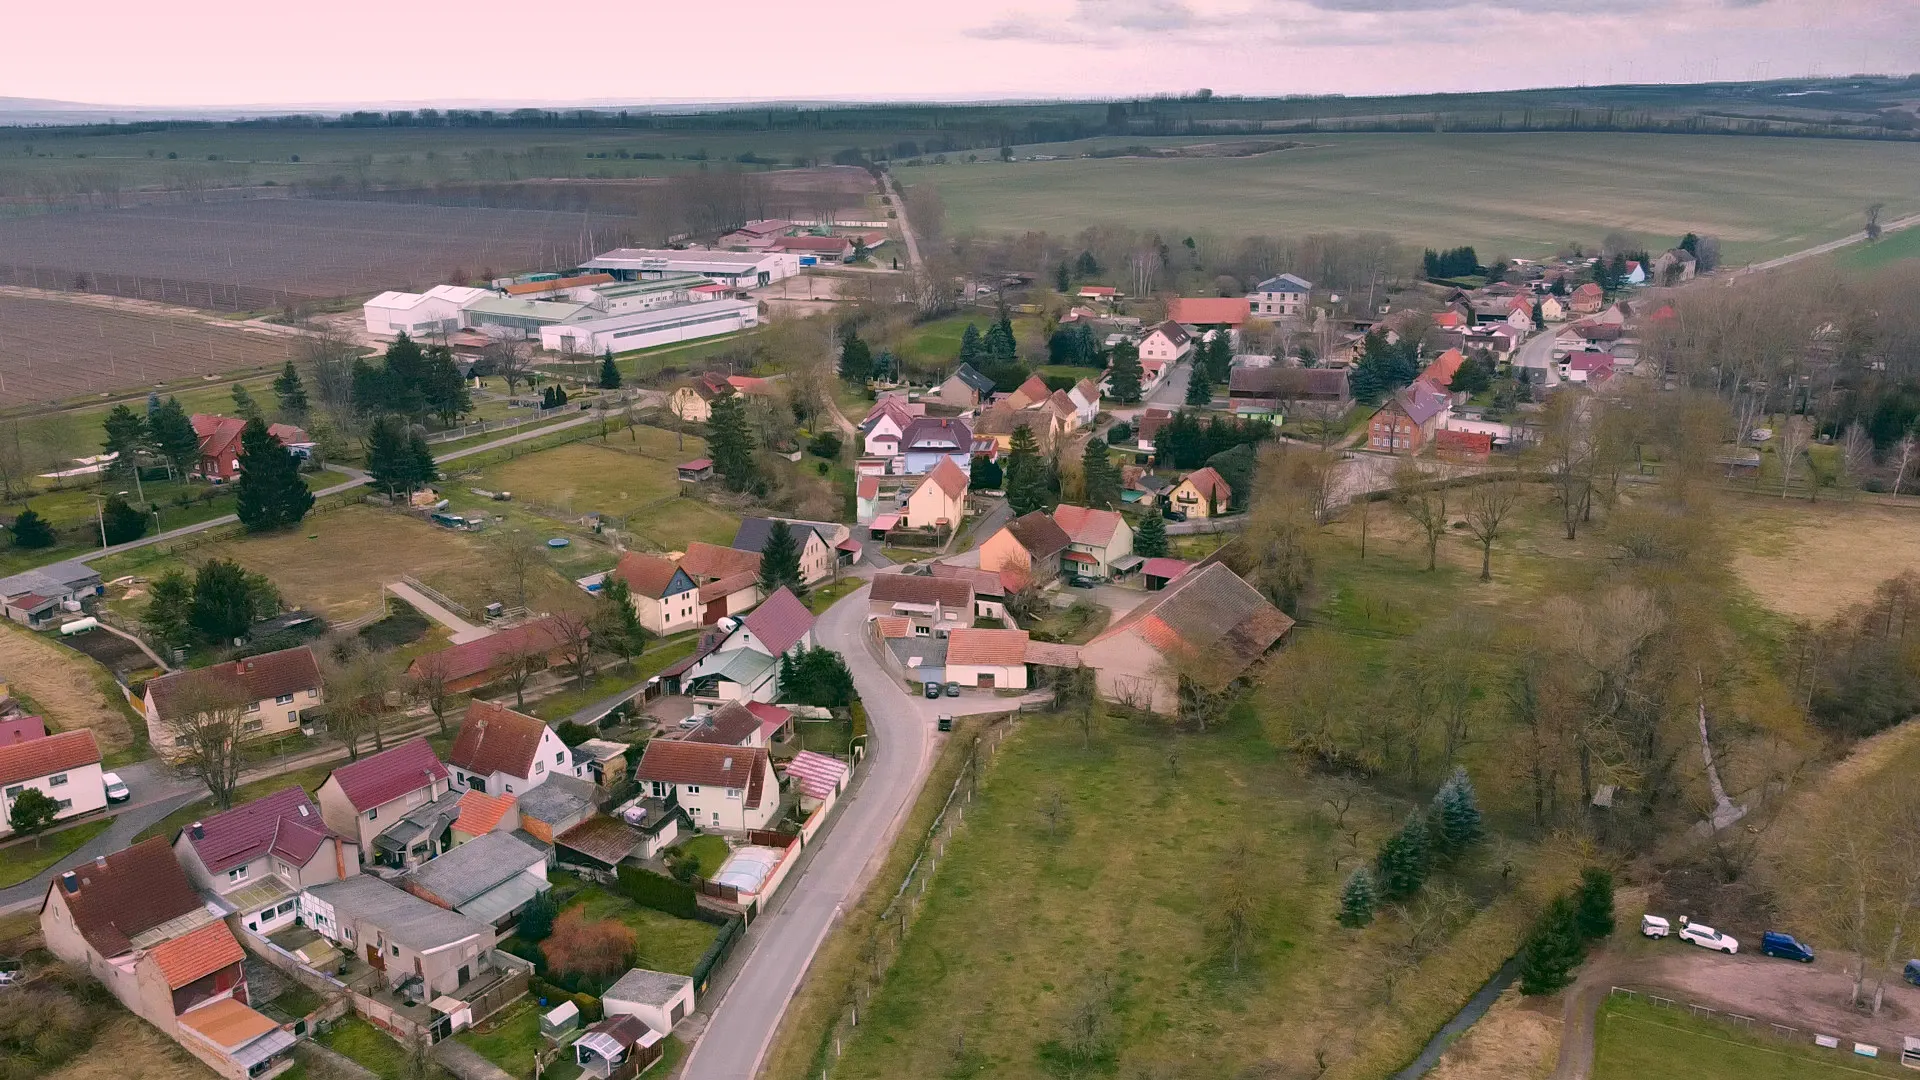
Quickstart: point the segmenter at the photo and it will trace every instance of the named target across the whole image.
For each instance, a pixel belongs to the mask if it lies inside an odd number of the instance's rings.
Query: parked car
[[[121,778],[115,772],[107,772],[102,775],[107,801],[111,803],[127,802],[131,796],[130,790]]]
[[[941,695],[941,684],[933,681],[927,681],[924,685],[924,697],[928,699],[938,699]]]
[[[1644,913],[1641,922],[1641,933],[1645,936],[1651,938],[1663,938],[1669,936],[1671,932],[1671,927],[1669,921],[1662,917]]]
[[[1920,959],[1910,959],[1904,967],[1903,978],[1909,983],[1916,986],[1920,986]]]
[[[1067,581],[1068,587],[1079,589],[1092,589],[1096,587],[1097,582],[1091,579],[1077,576],[1070,576]]]
[[[1814,951],[1791,935],[1780,932],[1768,931],[1763,934],[1762,947],[1763,955],[1797,961],[1803,963],[1811,963],[1815,958]]]
[[[1706,948],[1731,954],[1737,953],[1739,945],[1737,940],[1707,925],[1691,922],[1681,928],[1679,935],[1682,939]]]
[[[960,697],[961,685],[956,681],[950,681],[945,684],[945,695],[950,698]]]

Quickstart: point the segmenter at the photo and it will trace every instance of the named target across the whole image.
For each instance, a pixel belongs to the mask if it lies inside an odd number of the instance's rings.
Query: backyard
[[[562,878],[556,881],[556,894],[563,910],[579,907],[588,920],[613,919],[635,931],[638,946],[632,965],[653,970],[690,975],[699,959],[717,936],[718,928],[701,920],[683,919],[639,905],[619,894],[597,885],[586,885],[563,897],[558,895],[563,884],[571,883],[572,879]]]

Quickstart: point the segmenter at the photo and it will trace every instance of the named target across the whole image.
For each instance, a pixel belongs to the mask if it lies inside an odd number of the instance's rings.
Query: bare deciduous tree
[[[1566,539],[1575,540],[1579,523],[1585,519],[1592,492],[1593,447],[1589,423],[1584,411],[1592,400],[1563,392],[1551,397],[1545,413],[1541,452],[1560,501]]]
[[[592,658],[596,637],[591,616],[575,611],[562,611],[551,616],[561,642],[559,649],[566,663],[574,669],[577,685],[583,690],[593,667]]]
[[[524,609],[527,605],[529,580],[538,570],[543,560],[531,541],[516,535],[503,535],[492,544],[492,560],[503,585],[511,590],[516,606]]]
[[[1841,481],[1851,486],[1859,483],[1872,463],[1872,441],[1861,422],[1856,421],[1848,425],[1842,437],[1840,458],[1838,463]]]
[[[163,721],[165,756],[176,771],[205,785],[219,810],[230,809],[248,754],[246,745],[250,701],[243,700],[243,694],[209,679],[196,679],[176,688]]]
[[[1396,503],[1400,510],[1423,534],[1427,554],[1426,570],[1436,570],[1438,542],[1448,528],[1448,484],[1443,480],[1436,483],[1409,460],[1402,462],[1394,476]]]
[[[435,719],[440,733],[446,734],[446,715],[454,694],[450,691],[444,653],[430,653],[419,658],[414,664],[407,683],[406,692],[410,701],[427,706]]]
[[[1787,498],[1800,456],[1805,452],[1811,440],[1811,427],[1803,419],[1790,416],[1784,420],[1779,437],[1778,455],[1782,481],[1782,499]],[[1818,476],[1810,477],[1810,488],[1817,488]]]
[[[515,393],[517,386],[523,383],[531,386],[533,373],[531,351],[526,342],[507,339],[499,339],[487,345],[482,352],[483,370],[502,379],[506,384],[509,398]]]
[[[511,646],[500,658],[499,664],[503,680],[514,689],[517,708],[525,708],[524,692],[533,675],[548,668],[549,656],[535,644],[524,639]]]
[[[1519,503],[1520,489],[1516,482],[1507,477],[1474,486],[1466,494],[1464,500],[1464,518],[1467,530],[1482,547],[1482,564],[1480,580],[1491,581],[1491,550],[1503,526]]]

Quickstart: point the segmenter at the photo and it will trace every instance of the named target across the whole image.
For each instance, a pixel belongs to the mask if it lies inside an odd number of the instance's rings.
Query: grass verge
[[[106,829],[112,823],[110,818],[102,818],[42,835],[37,842],[30,840],[16,843],[0,849],[0,887],[12,886],[28,880],[67,856]]]

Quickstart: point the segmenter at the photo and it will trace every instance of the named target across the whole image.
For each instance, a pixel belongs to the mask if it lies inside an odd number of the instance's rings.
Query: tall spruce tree
[[[188,643],[191,633],[190,619],[193,602],[193,584],[182,569],[174,568],[153,579],[149,588],[148,599],[141,616],[142,623],[153,636],[166,646],[175,647]]]
[[[1364,865],[1353,870],[1343,887],[1337,920],[1341,926],[1353,929],[1364,927],[1372,921],[1376,899],[1372,876]]]
[[[1143,371],[1139,359],[1137,346],[1125,342],[1114,347],[1109,363],[1109,380],[1112,396],[1122,404],[1135,404],[1141,400],[1142,392]]]
[[[281,373],[273,382],[272,388],[277,400],[280,416],[293,423],[304,422],[310,411],[311,406],[302,380],[292,360],[287,360]]]
[[[1044,508],[1047,502],[1046,462],[1040,456],[1037,441],[1027,425],[1021,424],[1015,430],[1010,439],[1010,449],[1005,468],[1006,497],[1012,513],[1017,517]]]
[[[236,414],[242,419],[250,421],[263,415],[257,403],[250,393],[242,383],[236,382],[230,387],[230,395],[233,402]]]
[[[1400,831],[1385,841],[1377,854],[1375,867],[1379,882],[1381,895],[1388,901],[1400,901],[1415,895],[1423,885],[1429,870],[1431,856],[1429,835],[1423,818],[1416,814],[1409,817]]]
[[[1169,547],[1164,518],[1156,505],[1143,517],[1134,537],[1133,547],[1134,553],[1144,558],[1162,557],[1168,554]]]
[[[1572,972],[1582,958],[1583,946],[1574,905],[1566,896],[1555,899],[1541,915],[1524,944],[1520,980],[1520,992],[1531,997],[1559,991],[1572,981]]]
[[[978,369],[983,361],[984,351],[981,334],[974,324],[968,322],[961,339],[958,357],[959,362],[968,364]]]
[[[314,504],[314,498],[299,471],[299,460],[270,431],[265,421],[257,416],[247,422],[242,432],[235,491],[236,499],[235,513],[247,531],[256,532],[279,528],[299,522]]]
[[[436,345],[425,350],[420,373],[420,391],[426,411],[436,415],[444,425],[449,425],[472,409],[471,394],[466,382],[461,376],[451,350],[443,345]]]
[[[132,507],[122,495],[114,494],[106,498],[101,511],[101,520],[106,544],[110,546],[130,542],[145,534],[150,520],[148,515]]]
[[[1105,443],[1096,437],[1087,441],[1082,460],[1086,505],[1092,508],[1118,510],[1121,505],[1121,480],[1119,472],[1110,459]]]
[[[1230,377],[1233,352],[1231,331],[1223,326],[1216,329],[1206,344],[1206,366],[1211,384],[1224,385]]]
[[[863,385],[873,377],[873,358],[870,348],[859,335],[856,325],[850,322],[842,328],[839,373],[842,379],[854,385]]]
[[[784,586],[803,599],[807,596],[807,590],[800,564],[800,545],[787,521],[776,518],[772,523],[761,551],[760,584],[763,593],[769,595]]]
[[[647,634],[634,605],[630,588],[625,580],[615,573],[606,577],[599,595],[600,605],[595,614],[595,641],[618,654],[628,663],[643,652]]]
[[[191,419],[175,397],[169,397],[152,414],[148,422],[150,444],[156,452],[170,463],[178,476],[184,477],[193,470],[199,459],[200,440],[193,428]]]
[[[426,482],[421,472],[421,464],[414,450],[414,434],[404,417],[388,414],[377,418],[370,427],[366,445],[367,468],[376,488],[390,495],[399,495],[413,491]]]
[[[709,414],[707,439],[710,456],[729,489],[739,492],[756,488],[759,479],[753,453],[753,435],[739,394],[726,394],[714,400]]]
[[[149,436],[147,418],[123,404],[114,407],[104,419],[103,426],[106,437],[103,446],[105,453],[116,455],[115,470],[131,474],[137,467],[138,457],[148,444]]]
[[[1431,803],[1428,820],[1429,833],[1435,853],[1446,860],[1458,860],[1484,839],[1484,827],[1475,792],[1464,766],[1456,766],[1455,770],[1436,793]]]
[[[1576,922],[1579,933],[1586,940],[1597,940],[1610,936],[1616,928],[1613,878],[1609,872],[1599,867],[1588,867],[1583,871],[1581,883],[1577,894]]]
[[[1213,383],[1207,366],[1199,356],[1195,356],[1189,367],[1189,378],[1185,401],[1186,405],[1204,408],[1210,405],[1213,396],[1212,389]]]
[[[599,371],[598,384],[599,388],[608,390],[621,388],[623,379],[609,346],[603,354]]]
[[[381,381],[384,398],[379,407],[418,422],[429,410],[429,401],[425,391],[427,358],[425,350],[403,332],[386,350],[384,358],[384,377]]]

